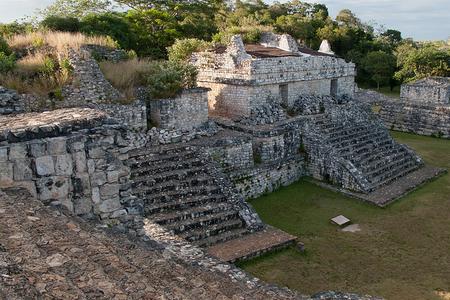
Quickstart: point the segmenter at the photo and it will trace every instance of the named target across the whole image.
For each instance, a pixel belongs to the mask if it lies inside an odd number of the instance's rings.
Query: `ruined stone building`
[[[89,90],[69,90],[67,107],[51,111],[23,113],[28,98],[0,87],[0,185],[1,189],[23,188],[34,198],[47,205],[62,208],[66,213],[109,226],[133,238],[138,238],[150,248],[159,252],[152,256],[164,265],[159,267],[163,270],[175,260],[183,262],[178,273],[188,273],[193,267],[206,282],[208,273],[214,278],[222,278],[227,287],[226,294],[233,295],[233,285],[240,290],[234,297],[255,295],[262,299],[310,299],[291,291],[269,286],[227,263],[256,256],[268,251],[296,243],[296,237],[266,225],[247,201],[305,177],[312,177],[316,183],[383,207],[427,180],[439,174],[441,170],[425,166],[422,161],[411,149],[394,141],[379,119],[354,94],[355,65],[335,56],[325,41],[318,52],[299,46],[289,35],[263,34],[260,44],[245,45],[239,36],[234,36],[228,46],[193,54],[192,61],[199,69],[198,88],[184,91],[173,99],[153,100],[149,108],[139,99],[132,105],[103,103],[105,95],[117,95],[117,91],[103,78],[94,60],[76,61],[84,81]],[[439,88],[431,99],[437,102],[448,102],[448,84],[447,90]],[[7,195],[0,194],[0,209],[18,197],[14,190]],[[423,98],[426,92],[406,88],[403,94]],[[133,261],[143,262],[139,254],[143,249],[133,247]],[[147,130],[147,117],[157,126]],[[206,298],[215,290],[208,287],[202,297]],[[101,242],[108,242],[108,237],[97,234]],[[99,241],[90,238],[88,243],[99,246]],[[85,238],[90,236],[90,230],[83,230]],[[24,212],[12,211],[22,218]],[[114,260],[118,264],[127,264],[121,260]],[[156,277],[151,273],[146,273],[148,278]],[[195,288],[193,295],[201,292]]]
[[[439,137],[450,138],[450,78],[446,77],[430,77],[402,85],[401,90],[400,99],[393,99],[378,97],[367,100],[372,104],[380,105],[379,115],[388,128],[401,131],[419,134]]]

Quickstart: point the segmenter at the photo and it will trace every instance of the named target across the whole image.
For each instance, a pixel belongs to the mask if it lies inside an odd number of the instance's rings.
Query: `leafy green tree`
[[[195,39],[177,39],[173,45],[168,48],[168,57],[170,61],[185,61],[190,57],[192,53],[200,51],[207,49],[211,44],[203,40]]]
[[[450,50],[442,50],[431,44],[428,44],[417,49],[413,47],[406,48],[405,46],[401,47],[403,52],[398,52],[398,63],[399,71],[395,73],[395,78],[403,82],[406,82],[419,79],[430,76],[437,76],[450,77]]]
[[[106,12],[108,13],[96,14],[90,14],[83,18],[81,21],[80,31],[89,35],[104,35],[109,36],[118,43],[121,48],[126,49],[132,49],[136,50],[137,46],[137,38],[135,32],[132,30],[131,25],[124,13],[120,13]]]
[[[81,18],[87,15],[94,13],[103,13],[112,10],[112,0],[56,0],[55,2],[40,12],[46,17],[56,16],[61,17],[66,17]]]
[[[73,32],[78,32],[80,29],[80,21],[77,19],[79,18],[69,17],[50,16],[46,18],[39,24],[43,27],[52,30],[56,31]]]
[[[14,54],[12,54],[8,55],[3,52],[0,51],[0,74],[2,73],[6,73],[14,69],[15,67],[16,61],[15,63],[15,58]]]
[[[395,70],[395,57],[391,54],[380,51],[374,51],[368,53],[366,57],[362,60],[363,67],[368,73],[370,77],[377,85],[378,90],[382,84],[388,84],[390,79],[393,75]]]
[[[8,55],[12,52],[11,51],[8,44],[4,38],[0,35],[0,52],[1,52]]]

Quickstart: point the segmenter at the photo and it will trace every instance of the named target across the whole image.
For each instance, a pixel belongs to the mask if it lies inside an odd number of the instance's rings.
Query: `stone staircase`
[[[315,118],[314,125],[316,133],[322,138],[321,147],[331,150],[328,155],[339,161],[344,162],[348,172],[354,173],[353,178],[358,182],[362,192],[371,192],[404,176],[422,166],[420,158],[411,150],[404,145],[398,143],[392,139],[388,132],[378,120],[368,117],[363,121],[356,118],[352,119],[345,118],[333,117],[329,114],[325,114]]]
[[[133,194],[144,201],[144,215],[152,221],[164,227],[174,233],[199,246],[208,246],[236,238],[250,232],[240,214],[240,208],[227,195],[211,171],[212,166],[191,146],[170,145],[158,147],[138,149],[131,153],[127,163],[131,169]]]

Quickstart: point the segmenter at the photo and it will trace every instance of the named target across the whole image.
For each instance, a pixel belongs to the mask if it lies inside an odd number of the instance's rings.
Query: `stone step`
[[[241,228],[237,228],[233,229],[214,235],[207,237],[203,239],[193,241],[192,243],[200,247],[205,247],[229,241],[243,236],[249,233],[247,229],[242,227]]]
[[[361,126],[354,128],[350,128],[346,127],[343,129],[339,131],[328,133],[328,137],[331,141],[347,136],[354,136],[366,134],[370,133],[374,133],[372,128],[370,128],[366,126]]]
[[[180,210],[171,210],[171,211],[148,215],[149,218],[155,222],[161,225],[165,225],[176,222],[189,219],[193,219],[222,212],[226,210],[230,210],[230,211],[234,209],[233,205],[227,202],[223,202],[221,203],[206,203],[202,205]]]
[[[382,176],[379,176],[370,180],[371,183],[374,189],[379,188],[379,187],[387,184],[397,179],[398,178],[402,177],[411,172],[419,168],[420,167],[416,164],[415,164],[411,162],[410,163],[398,167],[392,171],[387,174],[383,174]]]
[[[156,201],[149,203],[149,199],[146,199],[146,205],[144,209],[145,215],[150,215],[163,212],[179,211],[193,207],[197,207],[203,205],[216,204],[226,202],[227,198],[221,194],[213,194],[209,195],[201,195],[191,196],[183,198],[173,198],[169,200],[167,197],[164,201]]]
[[[167,146],[165,147],[158,149],[160,150],[155,150],[155,148],[148,148],[144,147],[130,151],[129,154],[129,158],[144,157],[148,156],[149,159],[152,159],[152,157],[175,156],[180,155],[184,155],[195,152],[195,149],[189,146]]]
[[[173,156],[169,158],[165,159],[153,160],[147,160],[144,158],[136,160],[131,160],[133,161],[128,160],[128,164],[132,170],[138,170],[142,168],[155,169],[161,168],[169,166],[175,168],[180,164],[184,165],[200,163],[203,162],[197,156],[193,155],[189,156]]]
[[[184,233],[184,232],[198,229],[200,231],[213,231],[212,228],[217,228],[228,227],[227,223],[231,223],[236,224],[236,222],[242,225],[242,221],[239,218],[237,211],[231,210],[209,215],[196,218],[192,219],[188,219],[166,225],[166,229],[167,228],[172,231],[176,234]]]
[[[381,168],[387,164],[391,162],[399,162],[405,160],[407,160],[411,158],[408,152],[404,151],[394,151],[389,153],[382,153],[383,156],[379,156],[378,159],[373,160],[370,164],[367,164],[361,167],[362,172],[366,174],[370,174]]]
[[[344,152],[348,150],[350,151],[355,145],[359,146],[360,145],[370,144],[374,145],[378,143],[381,143],[387,140],[391,140],[388,135],[387,136],[385,132],[374,133],[372,132],[367,134],[339,141],[338,143],[332,143],[333,146],[340,151]]]
[[[386,156],[387,153],[390,153],[397,152],[397,145],[392,140],[386,141],[382,144],[379,144],[373,147],[370,151],[362,152],[357,155],[352,156],[352,162],[357,166],[365,166],[369,165],[372,161],[378,160]]]
[[[380,166],[376,168],[371,169],[369,172],[365,173],[368,178],[372,178],[376,177],[380,175],[386,174],[392,170],[396,169],[396,168],[411,162],[411,160],[405,159],[400,159],[402,160],[386,161],[385,159],[385,163]]]
[[[188,169],[176,170],[169,170],[161,172],[157,172],[154,174],[146,174],[142,172],[132,172],[131,176],[132,180],[135,184],[142,182],[151,182],[158,183],[163,181],[174,180],[185,180],[186,178],[190,178],[202,175],[206,175],[206,171],[204,167],[200,166],[201,167],[192,167]]]
[[[234,218],[211,224],[207,226],[192,228],[188,229],[179,234],[183,238],[191,242],[200,241],[212,237],[237,229],[244,229],[243,221],[238,218]],[[220,241],[220,237],[218,242]]]
[[[152,182],[150,178],[149,181],[142,181],[135,184],[133,182],[132,186],[135,193],[140,195],[144,194],[149,195],[158,193],[171,191],[182,190],[190,187],[199,186],[207,186],[215,184],[213,178],[208,175],[206,176],[196,176],[196,177],[184,180],[172,180],[164,182],[158,183]]]

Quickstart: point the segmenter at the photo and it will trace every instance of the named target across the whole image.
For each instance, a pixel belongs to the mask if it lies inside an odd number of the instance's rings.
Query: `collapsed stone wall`
[[[98,217],[107,223],[121,223],[130,224],[130,228],[134,228],[137,222],[134,218],[140,218],[140,206],[132,195],[129,180],[130,171],[123,162],[127,157],[127,152],[134,147],[133,142],[128,136],[124,127],[112,123],[107,115],[99,111],[87,109],[65,109],[42,113],[24,114],[3,118],[0,123],[3,133],[0,137],[0,187],[18,186],[26,188],[40,200],[47,204],[63,206],[74,214],[89,217]]]
[[[405,101],[426,103],[431,104],[446,105],[450,104],[450,78],[442,77],[429,77],[424,79],[402,85],[401,88],[400,98]]]
[[[170,130],[178,129],[188,131],[206,124],[208,121],[208,107],[207,90],[199,88],[195,89],[183,90],[181,94],[172,99],[155,99],[150,101],[150,114],[152,122],[158,125],[159,128]]]
[[[130,104],[125,105],[115,104],[98,104],[90,105],[90,107],[100,110],[107,113],[111,117],[117,120],[121,124],[131,129],[139,131],[147,131],[147,107],[143,101],[138,100]]]
[[[7,89],[1,86],[0,87],[0,115],[5,115],[15,113],[19,113],[24,111],[24,106],[23,101],[22,101],[20,96],[18,95],[16,91]]]
[[[373,107],[374,113],[380,117],[386,127],[391,130],[395,130],[423,135],[442,137],[446,138],[450,138],[450,105],[435,104],[428,102],[412,101],[389,97],[374,91],[364,90],[360,89],[355,97],[360,102],[365,103]]]

